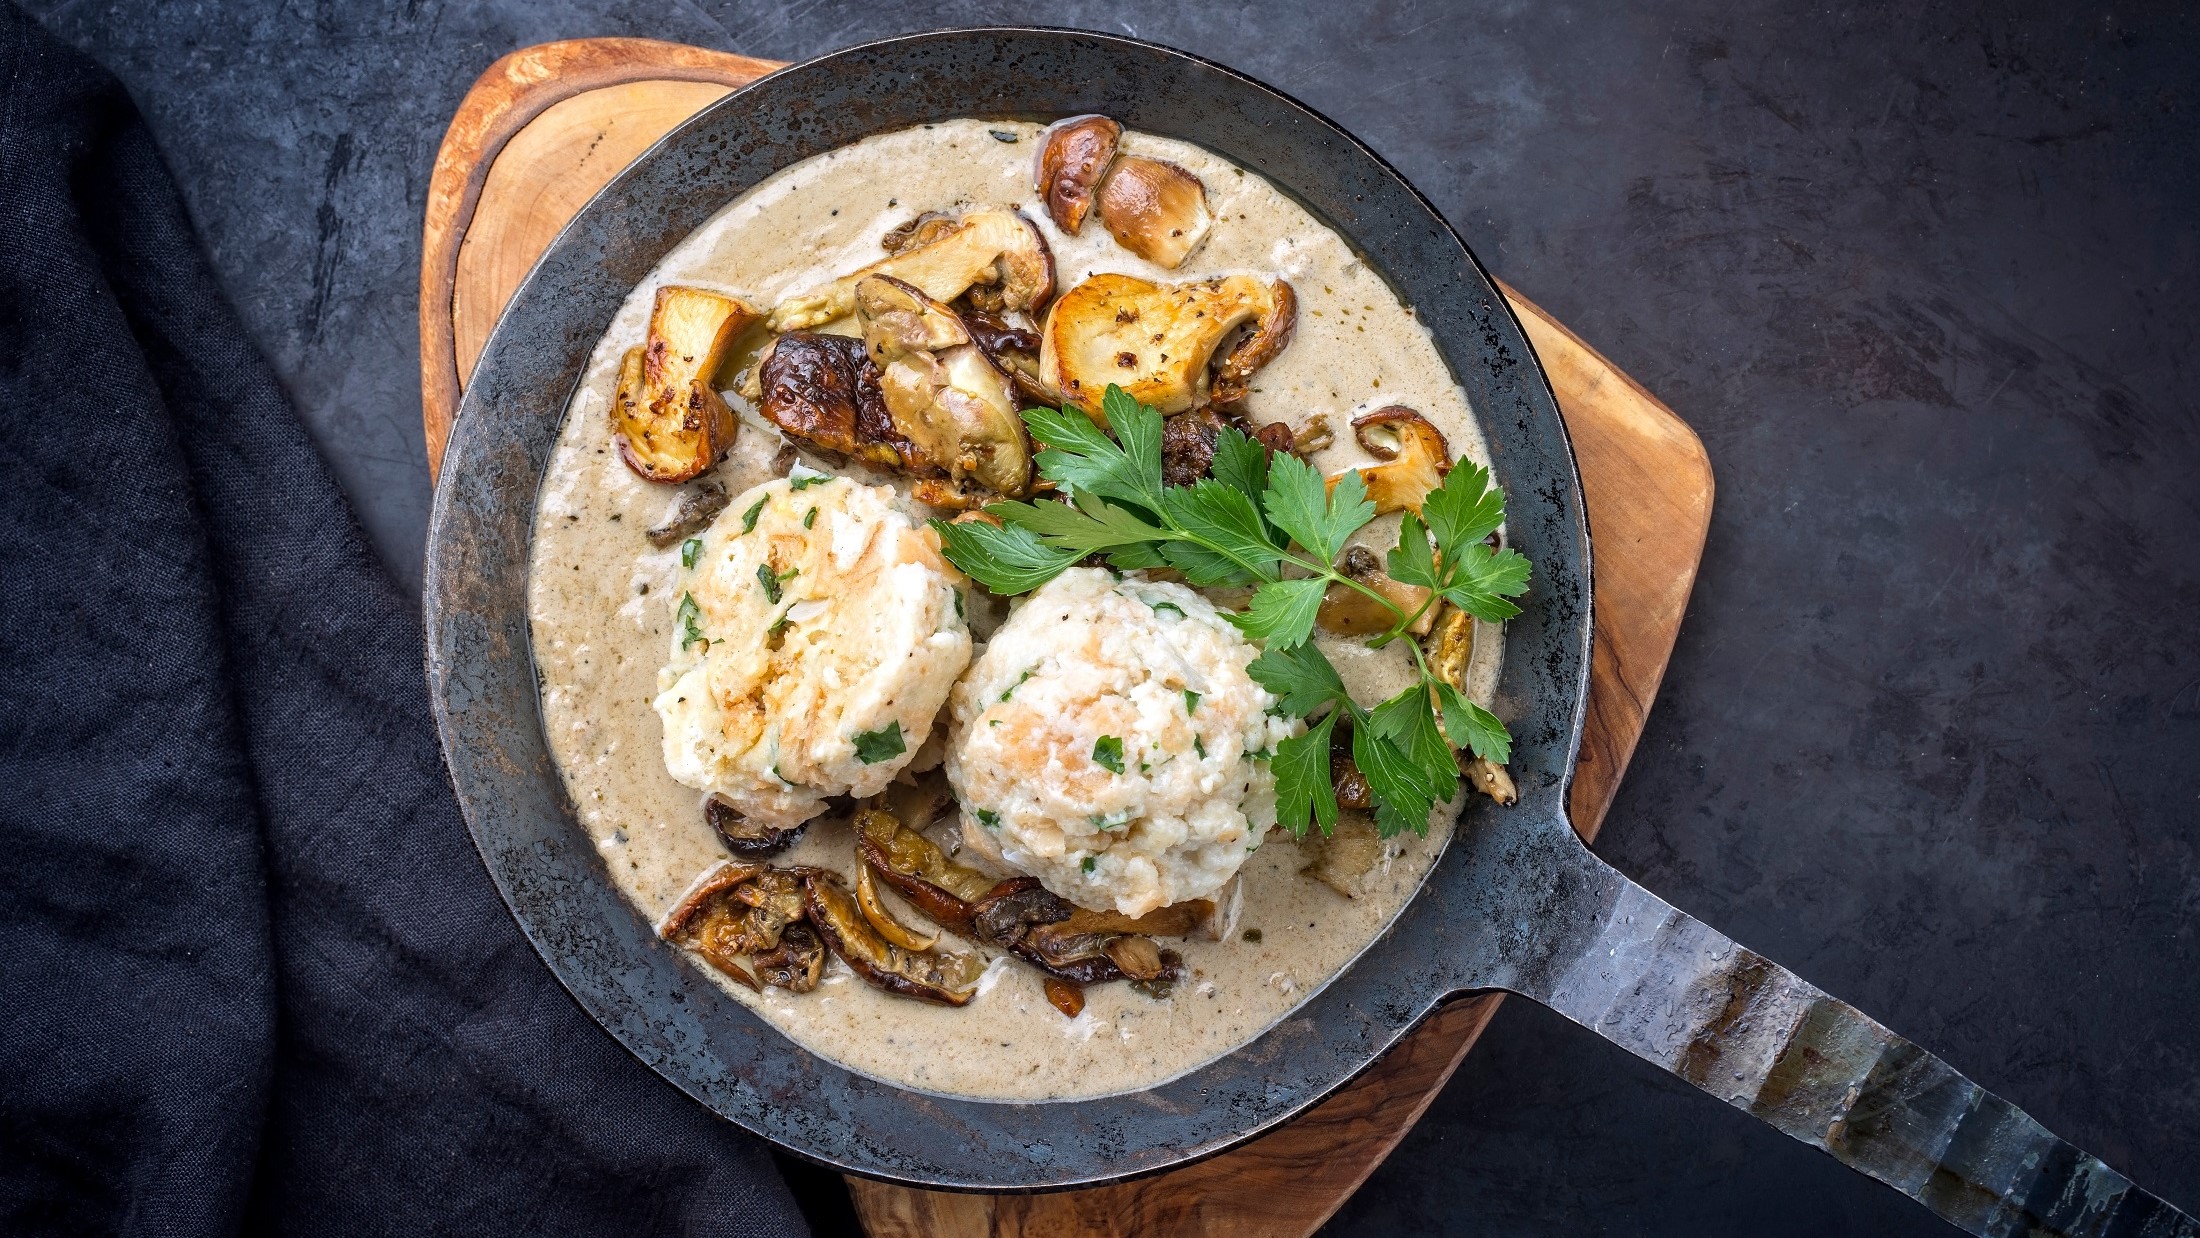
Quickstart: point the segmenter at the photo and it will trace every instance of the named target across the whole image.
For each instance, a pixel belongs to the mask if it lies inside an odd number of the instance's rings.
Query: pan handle
[[[1560,901],[1571,904],[1570,928],[1520,960],[1502,987],[1523,994],[1761,1120],[1916,1199],[1944,1219],[1973,1234],[2200,1238],[2200,1222],[2136,1185],[1918,1046],[1789,971],[1673,907],[1576,845],[1552,873]]]

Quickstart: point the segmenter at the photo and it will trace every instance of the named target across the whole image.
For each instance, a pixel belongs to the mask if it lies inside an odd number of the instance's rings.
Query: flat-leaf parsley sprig
[[[1531,577],[1528,559],[1485,542],[1504,520],[1504,497],[1484,469],[1462,458],[1416,514],[1403,513],[1397,546],[1386,557],[1390,577],[1431,590],[1429,598],[1410,610],[1334,566],[1349,539],[1376,516],[1358,471],[1346,471],[1332,484],[1309,464],[1285,452],[1276,455],[1234,428],[1222,429],[1207,477],[1188,487],[1163,483],[1160,414],[1110,384],[1102,405],[1113,436],[1078,409],[1027,409],[1022,417],[1042,449],[1034,462],[1062,498],[990,504],[984,511],[1003,523],[934,521],[950,562],[998,594],[1027,593],[1094,553],[1121,571],[1171,567],[1196,587],[1252,587],[1248,607],[1228,619],[1264,649],[1249,670],[1290,715],[1308,719],[1307,732],[1278,744],[1271,761],[1278,781],[1278,824],[1301,836],[1311,819],[1327,834],[1338,818],[1328,752],[1339,717],[1351,719],[1351,752],[1373,795],[1379,832],[1388,837],[1410,828],[1424,833],[1432,809],[1457,794],[1457,748],[1501,764],[1509,758],[1510,738],[1502,722],[1432,670],[1417,640],[1406,640],[1420,681],[1369,710],[1350,699],[1334,666],[1310,640],[1322,598],[1333,585],[1355,590],[1386,609],[1394,622],[1368,643],[1380,647],[1407,633],[1440,598],[1490,623],[1513,618]]]

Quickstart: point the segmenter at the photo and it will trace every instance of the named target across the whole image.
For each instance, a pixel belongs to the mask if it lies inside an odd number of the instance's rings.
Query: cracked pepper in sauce
[[[1326,472],[1369,461],[1348,431],[1353,415],[1396,403],[1420,410],[1446,434],[1453,454],[1488,462],[1481,434],[1427,331],[1345,241],[1260,177],[1191,145],[1127,131],[1123,151],[1177,162],[1203,179],[1217,222],[1205,245],[1176,271],[1161,270],[1118,246],[1095,218],[1074,238],[1055,228],[1033,190],[1031,167],[1041,125],[962,120],[876,136],[791,166],[736,200],[676,248],[631,294],[597,347],[567,416],[537,503],[529,604],[546,731],[571,797],[615,884],[653,922],[724,852],[701,810],[701,795],[667,775],[659,719],[651,705],[672,628],[679,549],[653,550],[643,532],[666,519],[682,490],[639,480],[611,447],[608,410],[622,351],[642,339],[654,289],[667,282],[721,289],[763,308],[883,257],[879,238],[921,212],[1016,206],[1039,225],[1054,253],[1058,292],[1107,270],[1170,283],[1238,272],[1291,281],[1300,303],[1295,341],[1257,375],[1246,408],[1254,424],[1326,414],[1338,435],[1314,460]],[[1227,940],[1161,941],[1184,955],[1187,976],[1160,1000],[1118,983],[1090,986],[1082,1015],[1069,1020],[1046,1002],[1039,971],[1009,957],[995,960],[966,1008],[939,1007],[877,992],[834,959],[815,993],[750,992],[696,961],[723,989],[804,1047],[865,1075],[921,1091],[1004,1101],[1071,1100],[1149,1088],[1232,1051],[1288,1017],[1374,941],[1410,898],[1450,835],[1452,807],[1438,807],[1427,836],[1394,839],[1352,900],[1298,873],[1308,856],[1279,830],[1243,866],[1243,911]],[[744,422],[730,456],[711,474],[733,494],[778,474],[782,440],[736,395],[727,395]],[[1400,649],[1370,652],[1354,641],[1320,637],[1357,697],[1371,704],[1408,683]],[[823,816],[776,862],[853,869],[853,830],[844,816]],[[1478,624],[1470,688],[1487,704],[1498,667],[1499,632]],[[1382,518],[1356,538],[1382,547],[1395,540],[1395,518]],[[876,482],[884,479],[807,456],[808,464]],[[952,812],[932,836],[957,846]],[[947,936],[950,949],[979,949]]]

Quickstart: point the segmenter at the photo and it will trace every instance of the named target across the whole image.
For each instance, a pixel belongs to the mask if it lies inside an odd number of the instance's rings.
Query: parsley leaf
[[[1104,735],[1096,739],[1091,759],[1097,765],[1119,776],[1125,772],[1123,756],[1123,742],[1120,737]]]
[[[746,510],[742,518],[742,534],[753,532],[761,512],[768,502],[769,496],[758,498],[755,504]]]
[[[680,557],[683,569],[693,569],[703,548],[702,540],[690,538],[682,543]]]
[[[1244,614],[1229,616],[1230,621],[1249,638],[1265,641],[1267,649],[1280,650],[1303,645],[1310,635],[1327,587],[1327,582],[1321,578],[1310,577],[1271,582],[1259,586]]]
[[[1347,471],[1338,480],[1333,492],[1314,466],[1286,453],[1271,461],[1263,506],[1270,522],[1324,562],[1334,560],[1343,549],[1346,539],[1374,518],[1375,505],[1365,497],[1365,485],[1356,469]]]
[[[1462,609],[1488,622],[1502,622],[1520,614],[1520,607],[1505,599],[1526,593],[1530,578],[1530,562],[1512,549],[1492,552],[1485,544],[1469,544],[1455,559],[1447,561],[1446,570],[1450,582],[1443,591],[1445,598]]]
[[[1329,748],[1338,714],[1334,710],[1314,724],[1306,733],[1279,742],[1272,765],[1275,774],[1278,800],[1278,824],[1297,838],[1305,835],[1310,815],[1325,836],[1331,832],[1339,814],[1330,771]]]
[[[973,809],[973,815],[983,827],[990,829],[1000,829],[1001,819],[996,811],[983,808]]]
[[[1443,728],[1454,747],[1470,749],[1475,755],[1498,764],[1505,764],[1509,759],[1511,737],[1501,720],[1489,711],[1467,699],[1448,682],[1438,679],[1437,689],[1442,705]]]
[[[1230,578],[1205,581],[1195,577],[1193,568],[1178,560],[1177,552],[1185,543],[1173,542],[1164,547],[1164,554],[1196,585],[1242,584],[1274,573],[1282,555],[1270,539],[1252,500],[1241,492],[1207,477],[1191,487],[1171,487],[1162,498],[1163,515],[1201,544],[1201,549],[1213,557],[1195,556],[1192,561],[1202,566],[1201,575],[1210,574],[1205,565],[1216,560],[1231,566]]]
[[[1421,514],[1448,559],[1468,545],[1480,542],[1501,526],[1504,516],[1504,496],[1502,490],[1492,486],[1488,470],[1462,460],[1447,475],[1442,486],[1424,497]]]
[[[1182,693],[1185,704],[1186,711],[1188,715],[1195,713],[1199,703],[1202,698],[1202,694],[1186,688]]]
[[[807,530],[813,528],[818,512],[817,507],[811,507],[806,512],[802,522],[804,529]]]
[[[676,611],[675,621],[682,633],[681,650],[685,650],[694,644],[706,641],[699,627],[699,606],[690,593],[684,592]]]
[[[1301,645],[1292,649],[1265,649],[1248,667],[1249,675],[1276,697],[1278,708],[1291,716],[1306,716],[1324,704],[1348,700],[1342,681],[1333,665],[1312,645]]]
[[[1210,465],[1210,472],[1214,479],[1259,501],[1267,490],[1269,469],[1268,453],[1265,447],[1234,427],[1225,426],[1220,431]]]
[[[857,756],[864,764],[874,764],[900,756],[907,750],[905,740],[898,720],[893,720],[884,727],[876,730],[856,733],[851,738]]]
[[[776,605],[782,600],[783,592],[781,585],[783,581],[794,578],[800,574],[800,569],[793,569],[783,574],[776,572],[768,562],[758,566],[756,576],[764,591],[768,604]]]
[[[825,473],[802,473],[791,477],[789,488],[790,492],[799,492],[813,486],[820,485],[832,480],[832,475]]]
[[[1073,503],[1043,501],[1023,503],[1000,503],[989,506],[986,511],[1010,525],[1032,530],[1048,545],[1085,554],[1118,547],[1144,545],[1164,536],[1163,531],[1149,524],[1122,507],[1110,504],[1085,491],[1075,494]]]
[[[1096,857],[1088,855],[1082,859],[1080,867],[1083,874],[1090,874],[1094,872],[1096,867],[1097,862]]]
[[[1081,553],[1049,547],[1030,529],[1017,525],[995,526],[981,521],[950,523],[936,518],[930,522],[941,537],[947,559],[995,593],[1020,594],[1041,586],[1082,557]]]
[[[1386,557],[1386,567],[1389,575],[1401,582],[1433,589],[1441,588],[1442,583],[1425,526],[1408,510],[1402,515],[1398,543]]]

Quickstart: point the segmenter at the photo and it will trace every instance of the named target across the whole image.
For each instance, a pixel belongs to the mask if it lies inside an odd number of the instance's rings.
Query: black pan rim
[[[878,1083],[813,1057],[733,1003],[727,1003],[776,1042],[763,1055],[757,1081],[701,1078],[658,1053],[634,1024],[635,1010],[606,1009],[599,977],[584,974],[602,943],[574,942],[565,936],[574,926],[545,920],[545,909],[562,892],[543,889],[536,874],[515,866],[521,852],[539,861],[556,853],[555,839],[510,827],[518,805],[494,803],[497,782],[531,774],[539,781],[546,771],[562,806],[562,788],[544,753],[535,753],[535,768],[486,771],[474,759],[482,754],[472,728],[479,724],[477,691],[500,664],[508,676],[511,658],[524,663],[530,703],[534,686],[530,647],[524,638],[524,561],[518,578],[521,585],[517,655],[507,612],[501,616],[506,629],[495,633],[482,603],[494,551],[515,548],[482,537],[490,511],[515,506],[512,495],[480,488],[472,474],[492,447],[511,452],[515,436],[511,416],[479,416],[481,406],[522,398],[510,385],[527,387],[528,357],[577,348],[583,362],[604,325],[573,322],[571,307],[562,315],[563,337],[548,345],[522,333],[576,260],[606,247],[600,229],[621,222],[606,211],[631,209],[620,196],[667,161],[681,157],[682,148],[789,83],[883,56],[952,58],[955,49],[989,41],[1036,54],[1077,52],[1079,44],[1117,54],[1182,62],[1266,101],[1274,120],[1304,120],[1334,147],[1340,138],[1346,154],[1376,170],[1382,193],[1400,194],[1450,246],[1445,257],[1465,262],[1465,280],[1478,297],[1485,347],[1473,358],[1492,365],[1493,382],[1509,373],[1511,401],[1520,405],[1522,441],[1535,440],[1545,455],[1535,471],[1509,468],[1516,461],[1496,460],[1501,478],[1530,473],[1558,554],[1537,555],[1538,595],[1530,600],[1548,634],[1540,643],[1550,647],[1536,713],[1546,729],[1534,737],[1536,765],[1520,771],[1524,803],[1512,812],[1561,814],[1585,715],[1590,611],[1587,514],[1583,511],[1570,440],[1559,418],[1554,396],[1513,313],[1481,264],[1426,197],[1344,128],[1282,92],[1215,62],[1133,37],[1050,27],[985,27],[904,35],[835,52],[774,73],[734,92],[682,124],[623,172],[562,231],[500,319],[462,406],[445,463],[446,484],[437,488],[425,599],[430,679],[440,731],[470,831],[502,894],[533,946],[576,1000],[638,1057],[712,1109],[798,1154],[845,1172],[939,1189],[1013,1191],[1097,1185],[1175,1168],[1227,1150],[1291,1118],[1368,1068],[1381,1052],[1456,992],[1437,985],[1413,993],[1404,1007],[1382,1012],[1377,1043],[1353,1056],[1348,1068],[1322,1071],[1316,1086],[1286,1089],[1282,1100],[1255,1105],[1224,1132],[1211,1132],[1191,1146],[1158,1151],[1149,1139],[1143,1155],[1124,1156],[1126,1136],[1088,1115],[1070,1134],[1083,1139],[1081,1165],[1011,1175],[943,1171],[910,1164],[892,1145],[915,1136],[927,1122],[907,1116],[976,1105],[997,1111],[1061,1113],[1110,1107],[1133,1119],[1140,1093],[1097,1100],[1024,1105],[943,1098]],[[880,1093],[892,1093],[879,1114],[846,1115],[872,1118],[879,1126],[820,1136],[766,1121],[757,1083],[769,1083],[773,1056],[806,1058],[812,1075],[836,1079],[854,1106],[879,1110]],[[1203,1077],[1279,1038],[1280,1031],[1332,1001],[1347,978],[1365,970],[1417,910],[1426,911],[1430,891],[1447,871],[1443,858],[1391,928],[1334,982],[1262,1038],[1161,1088],[1164,1091]],[[1335,212],[1309,199],[1303,183],[1283,178],[1243,152],[1202,143],[1263,174],[1366,252],[1364,238]],[[553,438],[576,383],[579,368],[543,400],[542,382],[525,403],[552,415],[532,422],[539,438]],[[936,113],[940,119],[952,115],[1069,115],[1058,107],[1020,111],[963,105]],[[1437,330],[1439,344],[1472,399],[1479,384],[1470,382],[1445,330]],[[1531,651],[1516,644],[1507,654],[1507,684]],[[1131,121],[1135,127],[1200,141],[1178,127]],[[671,1016],[686,1002],[680,985],[661,995]],[[1484,805],[1469,809],[1460,827],[1464,830],[1496,812]],[[691,228],[677,231],[641,265],[644,272]],[[1409,281],[1384,264],[1372,263],[1403,294]],[[1495,410],[1482,400],[1473,401],[1488,433]],[[520,523],[530,526],[535,493],[530,485]],[[1514,487],[1515,521],[1522,521],[1522,488]],[[746,190],[738,185],[718,197],[719,206]],[[1034,1163],[1042,1167],[1056,1160],[1052,1146]],[[542,748],[538,715],[531,726],[535,747]],[[1490,431],[1493,453],[1504,447],[1504,436]],[[921,122],[879,123],[870,132]],[[745,1107],[739,1085],[748,1082],[751,1096]],[[612,894],[634,921],[640,915]],[[522,719],[504,717],[507,732]],[[495,565],[508,579],[510,562]],[[698,975],[688,978],[715,994]],[[516,543],[523,561],[526,537]]]

